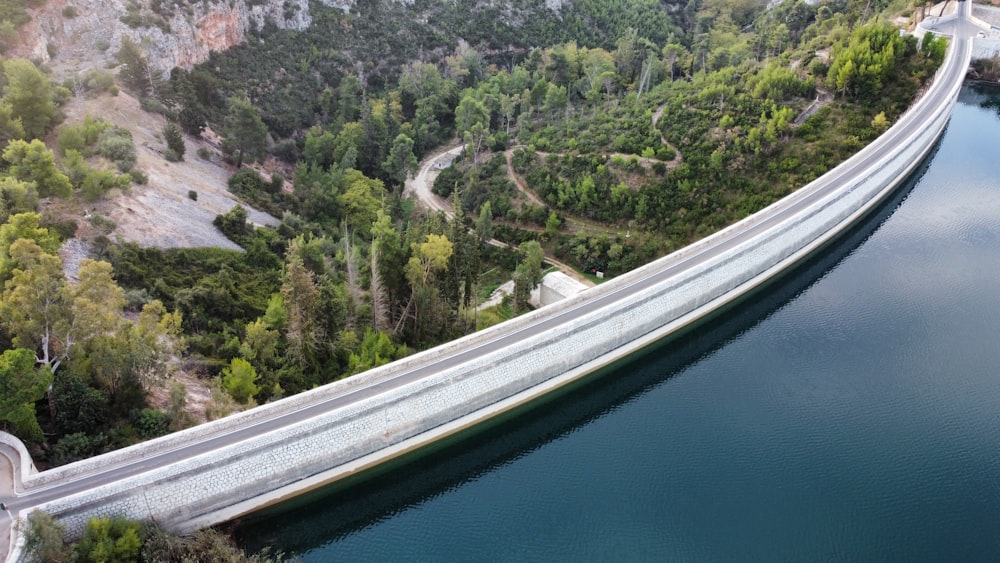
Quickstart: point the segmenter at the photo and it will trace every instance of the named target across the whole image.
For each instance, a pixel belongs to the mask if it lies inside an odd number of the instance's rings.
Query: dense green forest
[[[527,292],[542,278],[545,256],[558,258],[582,270],[618,275],[742,218],[822,174],[888,128],[944,58],[945,41],[902,35],[877,12],[900,13],[913,8],[852,0],[789,1],[770,8],[756,1],[698,0],[676,5],[652,0],[576,0],[553,12],[537,0],[486,3],[418,1],[410,4],[371,0],[347,12],[312,4],[313,27],[296,33],[265,24],[251,40],[188,70],[156,73],[137,44],[122,42],[116,82],[171,121],[163,133],[170,161],[185,159],[177,129],[197,135],[208,127],[222,135],[220,148],[233,168],[228,188],[247,204],[281,218],[277,228],[253,228],[241,206],[215,218],[217,228],[246,252],[210,248],[159,250],[97,236],[76,280],[67,280],[56,249],[76,232],[76,222],[39,211],[41,197],[87,202],[144,180],[129,132],[95,119],[60,127],[60,105],[80,90],[73,84],[56,84],[31,62],[5,59],[0,77],[0,225],[0,425],[24,439],[44,466],[65,463],[185,427],[185,389],[169,379],[170,370],[183,369],[213,382],[209,418],[315,387],[487,326],[527,310]],[[427,213],[403,196],[403,184],[424,154],[460,140],[466,149],[438,178],[434,190],[452,201],[453,214]],[[516,292],[503,306],[480,311],[476,306],[494,287],[512,278]],[[115,95],[115,77],[97,70],[81,82],[90,95]],[[153,389],[169,389],[169,408],[154,409],[147,400]],[[241,164],[270,161],[266,176]],[[515,182],[524,182],[537,200],[520,192]]]

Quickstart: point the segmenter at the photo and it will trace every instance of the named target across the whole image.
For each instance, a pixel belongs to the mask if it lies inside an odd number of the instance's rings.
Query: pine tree
[[[168,160],[175,160],[180,161],[184,160],[184,156],[186,148],[182,134],[178,126],[172,122],[168,122],[164,127],[162,132],[168,149]]]

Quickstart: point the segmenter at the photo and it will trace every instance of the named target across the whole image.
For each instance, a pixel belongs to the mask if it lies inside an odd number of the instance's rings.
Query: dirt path
[[[420,204],[429,209],[443,212],[450,220],[453,216],[450,205],[442,198],[431,191],[433,182],[441,170],[434,165],[440,162],[450,161],[464,150],[464,144],[448,146],[430,154],[421,161],[418,168],[418,173],[412,178],[406,181],[404,187],[404,195],[413,196]],[[545,260],[554,265],[566,274],[591,287],[595,284],[573,268],[550,255],[546,254]],[[522,193],[540,205],[545,205],[525,186]],[[499,248],[505,248],[509,246],[505,242],[493,239],[488,243]],[[508,174],[512,173],[510,151],[507,152]],[[518,188],[521,189],[522,181]]]
[[[807,119],[817,112],[822,107],[830,103],[833,99],[832,94],[828,91],[817,88],[817,94],[816,98],[793,122],[794,125],[800,125]]]
[[[659,107],[654,113],[651,120],[654,128],[655,128],[665,112],[666,108],[666,104]],[[661,131],[661,143],[668,146],[668,143],[665,137]]]
[[[514,183],[519,191],[535,205],[545,208],[546,204],[537,196],[533,190],[530,190],[523,178],[515,171],[512,163],[513,153],[513,149],[504,152],[507,166],[507,175]]]
[[[677,167],[681,164],[683,160],[681,151],[669,143],[661,131],[661,143],[665,146],[672,148],[675,152],[675,156],[673,160],[666,163],[669,168]],[[666,103],[657,109],[652,116],[651,121],[654,128],[656,128],[666,109]]]
[[[417,173],[413,178],[407,179],[404,185],[404,195],[412,195],[425,207],[432,210],[445,212],[451,218],[451,206],[442,198],[432,192],[433,183],[442,169],[435,164],[449,162],[463,152],[465,145],[463,144],[449,146],[430,154],[420,162]]]

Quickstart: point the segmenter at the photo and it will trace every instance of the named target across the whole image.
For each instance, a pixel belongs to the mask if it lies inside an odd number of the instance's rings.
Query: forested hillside
[[[155,71],[142,44],[122,41],[116,75],[100,70],[59,85],[28,61],[5,59],[0,77],[0,140],[5,145],[0,182],[0,350],[0,425],[27,440],[42,464],[61,464],[188,425],[185,389],[170,380],[171,370],[182,370],[213,382],[209,418],[321,385],[525,312],[528,292],[541,278],[546,254],[586,271],[618,275],[747,216],[818,176],[869,142],[896,120],[944,57],[945,41],[901,35],[886,16],[909,15],[914,7],[847,0],[787,1],[769,8],[756,0],[707,0],[673,4],[654,0],[455,2],[356,1],[349,12],[313,3],[311,27],[302,33],[265,25],[248,41],[188,70]],[[253,228],[241,206],[217,217],[214,225],[246,252],[207,248],[162,250],[91,235],[94,256],[68,281],[56,249],[77,232],[79,217],[59,216],[47,202],[88,203],[143,187],[130,132],[96,119],[60,126],[60,105],[73,96],[113,96],[120,86],[142,100],[143,107],[167,116],[161,155],[177,165],[214,154],[185,154],[184,135],[219,135],[218,151],[232,168],[229,189],[245,203],[281,219],[280,226]],[[463,154],[439,175],[434,190],[452,203],[453,217],[425,212],[403,193],[404,182],[424,155],[461,141]],[[505,305],[481,311],[476,306],[494,287],[512,278],[516,289]],[[169,405],[152,408],[150,393],[169,388]]]

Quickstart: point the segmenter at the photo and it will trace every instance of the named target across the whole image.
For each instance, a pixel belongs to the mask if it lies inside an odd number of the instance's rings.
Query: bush
[[[205,147],[199,147],[196,152],[199,157],[204,160],[211,160],[212,154],[210,150]]]
[[[66,18],[74,18],[79,15],[78,11],[73,5],[68,5],[63,8],[62,15]]]
[[[169,117],[171,116],[171,113],[163,103],[157,99],[152,97],[147,96],[140,99],[140,106],[143,110],[151,113],[155,113]]]
[[[70,219],[59,221],[43,221],[41,226],[54,231],[59,235],[62,240],[66,240],[75,237],[78,226],[75,220]]]
[[[112,232],[118,225],[112,220],[96,214],[90,216],[89,220],[91,224],[105,234]]]
[[[198,195],[197,191],[193,190],[189,190],[188,193],[188,197],[193,201],[197,201],[198,197]]]
[[[108,92],[117,95],[117,88],[114,82],[114,75],[108,71],[93,69],[83,74],[82,81],[85,90],[96,92]]]
[[[130,132],[122,128],[115,126],[111,126],[104,130],[100,135],[98,142],[98,152],[104,157],[114,161],[121,172],[127,172],[131,170],[135,164],[136,160],[136,152],[133,140]]]
[[[85,201],[95,201],[113,188],[118,188],[125,189],[132,180],[130,175],[115,176],[115,174],[107,170],[96,170],[92,169],[86,173],[80,188]]]
[[[85,139],[83,129],[78,126],[63,126],[60,130],[56,140],[57,146],[60,154],[65,156],[68,150],[74,150],[83,153],[87,145]]]
[[[172,122],[168,122],[164,127],[162,131],[164,138],[168,148],[167,155],[167,160],[172,161],[176,161],[183,160],[186,148],[182,134],[178,126]],[[172,154],[174,158],[169,157]]]
[[[266,185],[261,175],[251,168],[241,168],[228,179],[228,188],[231,193],[251,201],[257,200],[264,191],[265,193]]]
[[[63,465],[94,456],[104,452],[108,439],[102,432],[92,436],[82,432],[65,435],[54,447],[49,460],[54,466]]]
[[[65,530],[52,516],[40,510],[34,510],[29,513],[27,518],[28,530],[25,536],[25,544],[24,548],[29,560],[36,561],[69,561],[73,559],[71,549],[63,541]]]
[[[94,46],[99,52],[103,52],[107,51],[110,47],[110,43],[105,39],[101,38],[96,40]]]
[[[131,422],[140,437],[144,439],[150,439],[164,435],[169,432],[170,424],[170,417],[165,413],[157,409],[145,408],[140,410],[132,412],[130,416]]]
[[[148,177],[146,173],[138,169],[132,169],[129,174],[133,183],[139,185],[145,185],[148,181]]]
[[[103,518],[92,518],[88,521],[83,538],[77,546],[78,560],[86,562],[126,562],[138,560],[142,542],[142,530],[138,522],[127,520],[121,517]]]

